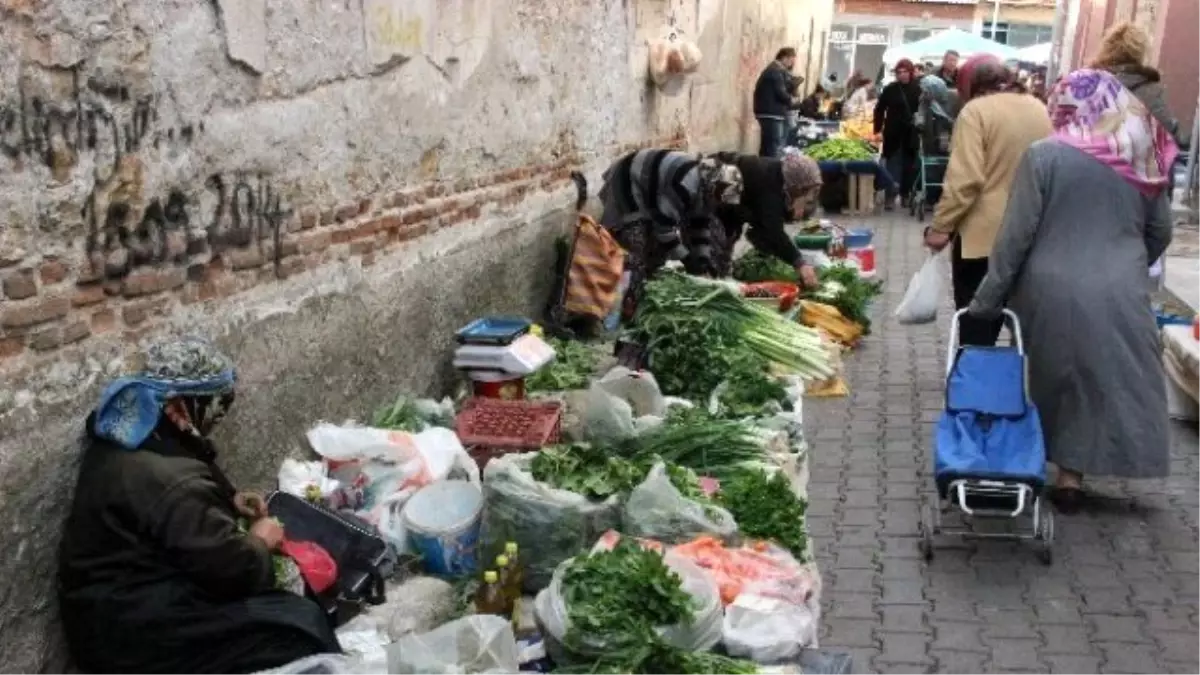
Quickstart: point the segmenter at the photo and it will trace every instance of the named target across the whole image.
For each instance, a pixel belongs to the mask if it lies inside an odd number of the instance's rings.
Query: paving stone
[[[852,654],[855,672],[1200,672],[1198,577],[1198,441],[1195,427],[1171,426],[1171,479],[1164,481],[1089,480],[1089,490],[1104,496],[1100,508],[1057,519],[1054,565],[1041,566],[1029,545],[941,538],[936,558],[925,565],[917,548],[917,506],[932,495],[932,427],[943,408],[945,320],[926,326],[899,326],[891,317],[909,279],[925,260],[919,226],[906,216],[853,220],[872,228],[885,291],[872,309],[876,329],[845,361],[852,398],[805,400],[805,432],[816,449],[810,468],[810,517],[807,522],[828,584],[823,595],[822,646]]]

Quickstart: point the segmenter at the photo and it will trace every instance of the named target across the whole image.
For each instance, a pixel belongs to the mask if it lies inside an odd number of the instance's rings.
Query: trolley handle
[[[966,315],[968,310],[964,308],[956,311],[952,316],[950,328],[950,336],[947,349],[946,370],[946,377],[950,376],[960,345],[960,320],[962,316]],[[1011,309],[1003,308],[1001,312],[1006,324],[1013,336],[1013,341],[1019,354],[1024,355],[1023,341],[1018,317]]]

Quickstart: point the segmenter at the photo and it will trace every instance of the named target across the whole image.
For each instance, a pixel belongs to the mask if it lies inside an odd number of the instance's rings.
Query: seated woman
[[[714,273],[712,252],[723,247],[723,241],[713,241],[714,237],[723,238],[723,229],[713,226],[714,212],[718,205],[738,202],[741,194],[741,177],[734,167],[713,159],[675,150],[646,149],[629,153],[616,161],[604,174],[604,184],[599,193],[603,208],[600,224],[608,230],[627,253],[627,269],[631,272],[622,315],[627,319],[632,316],[646,280],[670,260],[682,261],[688,272],[694,274]]]
[[[801,102],[798,109],[800,116],[810,119],[816,120],[823,119],[825,116],[822,110],[825,101],[828,96],[825,89],[822,86],[818,85],[811,94],[804,98]]]
[[[733,249],[745,226],[749,225],[747,239],[757,250],[777,258],[794,267],[800,280],[806,287],[815,288],[817,284],[815,269],[804,261],[799,251],[784,228],[787,221],[804,213],[807,207],[816,197],[823,182],[817,162],[797,151],[785,152],[782,159],[766,158],[729,152],[717,154],[718,159],[737,168],[742,178],[742,196],[738,203],[722,205],[715,211],[725,230],[725,245],[716,256],[716,271],[721,276],[729,276]]]
[[[237,492],[217,466],[210,433],[234,400],[235,371],[231,361],[207,341],[192,338],[156,345],[148,351],[144,372],[111,383],[85,424],[85,448],[73,502],[61,544],[59,568],[59,601],[66,636],[74,662],[87,673],[247,673],[277,667],[309,655],[341,651],[325,614],[314,601],[277,589],[272,556],[284,537],[280,524],[267,517],[261,496]],[[239,515],[250,523],[246,533],[239,532]]]

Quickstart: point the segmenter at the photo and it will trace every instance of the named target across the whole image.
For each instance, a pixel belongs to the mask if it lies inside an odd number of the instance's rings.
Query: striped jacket
[[[648,223],[656,240],[662,245],[673,246],[681,242],[681,228],[689,229],[686,236],[691,254],[705,256],[709,245],[708,230],[711,214],[702,192],[698,157],[676,150],[647,149],[633,152],[616,161],[604,174],[604,185],[599,194],[604,207],[601,223],[610,230],[618,230],[637,222]]]

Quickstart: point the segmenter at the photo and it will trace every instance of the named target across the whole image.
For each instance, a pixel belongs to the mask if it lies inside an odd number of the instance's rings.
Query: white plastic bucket
[[[413,495],[404,506],[402,517],[408,535],[410,549],[422,556],[425,569],[431,573],[448,576],[464,576],[474,574],[478,569],[477,550],[479,539],[483,498],[480,488],[468,481],[446,480],[430,484]]]

